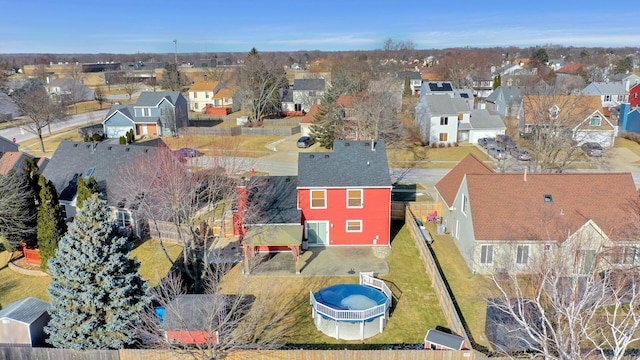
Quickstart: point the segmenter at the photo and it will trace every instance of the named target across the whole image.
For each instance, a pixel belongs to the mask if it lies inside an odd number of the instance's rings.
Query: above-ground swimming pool
[[[361,284],[338,284],[323,289],[311,295],[311,303],[313,307],[313,315],[315,324],[318,329],[328,335],[339,339],[354,340],[367,338],[382,332],[388,318],[388,313],[391,302],[391,293],[382,280],[365,275],[361,275]],[[363,282],[368,284],[363,286]]]

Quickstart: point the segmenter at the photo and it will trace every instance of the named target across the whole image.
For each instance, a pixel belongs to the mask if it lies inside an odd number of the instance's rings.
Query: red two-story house
[[[636,84],[636,85],[632,87],[629,91],[629,97],[628,97],[631,109],[632,109],[636,107],[640,107],[640,84]]]
[[[362,245],[373,245],[388,246],[390,242],[390,226],[391,184],[385,146],[383,141],[335,141],[333,152],[299,153],[297,195],[298,207],[301,211],[301,222],[304,227],[303,236],[309,246]]]

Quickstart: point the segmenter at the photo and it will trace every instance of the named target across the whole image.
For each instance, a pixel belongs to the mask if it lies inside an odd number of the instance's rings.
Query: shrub
[[[92,140],[97,142],[102,140],[102,135],[97,133],[92,135]]]
[[[125,136],[121,136],[119,139],[119,143],[122,145],[127,144],[127,138],[126,140]]]
[[[84,142],[89,142],[90,141],[90,137],[88,135],[84,137]]]

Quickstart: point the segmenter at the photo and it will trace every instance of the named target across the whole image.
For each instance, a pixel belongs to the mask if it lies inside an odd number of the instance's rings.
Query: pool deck
[[[265,255],[262,262],[256,265],[251,272],[251,276],[352,276],[357,275],[361,272],[373,272],[379,275],[388,274],[389,268],[385,258],[390,253],[390,248],[386,247],[350,246],[341,246],[337,247],[311,247],[303,253],[300,259],[300,275],[295,274],[295,266],[292,254],[287,252]]]

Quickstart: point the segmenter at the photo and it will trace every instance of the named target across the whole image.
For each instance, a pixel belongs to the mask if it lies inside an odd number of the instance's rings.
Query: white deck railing
[[[314,294],[310,290],[310,302],[315,312],[335,320],[352,321],[362,321],[381,316],[385,316],[387,310],[391,304],[392,295],[391,291],[382,280],[374,278],[371,276],[360,273],[360,284],[366,286],[373,287],[383,292],[387,298],[385,303],[365,310],[341,310],[332,308],[316,301]]]

